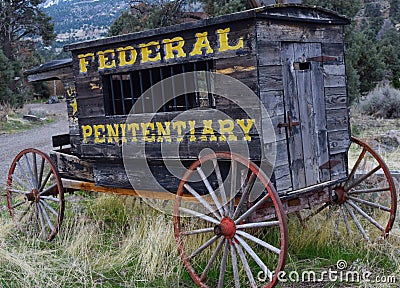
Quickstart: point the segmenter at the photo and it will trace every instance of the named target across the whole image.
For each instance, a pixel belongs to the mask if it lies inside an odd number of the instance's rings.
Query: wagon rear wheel
[[[397,198],[395,186],[389,170],[387,166],[379,155],[367,144],[352,136],[352,143],[349,151],[349,155],[356,155],[352,165],[349,165],[349,176],[346,182],[333,190],[332,203],[327,203],[316,209],[314,213],[329,210],[329,215],[336,218],[336,231],[342,231],[351,234],[359,234],[367,241],[385,238],[389,233],[394,223],[397,205]]]
[[[64,194],[61,179],[55,166],[50,158],[44,153],[35,149],[27,149],[20,152],[15,158],[9,170],[6,193],[9,212],[13,220],[19,229],[28,235],[34,237],[40,237],[46,240],[50,240],[54,238],[57,233],[63,219],[64,211]]]
[[[272,287],[277,283],[278,272],[284,268],[287,253],[288,235],[286,219],[279,197],[265,174],[252,162],[240,156],[229,153],[218,153],[205,156],[194,162],[183,176],[177,191],[177,198],[174,209],[174,220],[175,236],[181,258],[189,274],[199,287]],[[260,211],[269,211],[261,217],[256,217]]]

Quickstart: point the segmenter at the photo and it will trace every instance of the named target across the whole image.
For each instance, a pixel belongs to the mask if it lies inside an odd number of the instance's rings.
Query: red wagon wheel
[[[181,258],[189,274],[198,286],[203,287],[273,287],[277,283],[278,273],[284,267],[287,254],[288,236],[286,217],[280,200],[268,177],[252,162],[239,155],[223,152],[208,155],[200,158],[192,164],[182,178],[177,191],[177,198],[174,209],[174,222],[175,236]],[[264,217],[256,217],[258,211],[267,211],[271,213],[263,213]]]
[[[40,151],[35,149],[27,149],[22,151],[17,155],[12,163],[8,176],[7,188],[6,192],[9,212],[13,220],[21,230],[31,236],[35,237],[39,236],[47,240],[53,239],[57,233],[62,221],[64,213],[64,194],[61,179],[55,166],[52,161],[47,155]]]
[[[349,151],[358,153],[356,159],[350,170],[349,176],[347,181],[339,187],[335,187],[332,199],[332,203],[326,203],[308,217],[313,216],[318,212],[325,210],[329,210],[331,216],[336,216],[336,221],[337,231],[347,231],[348,234],[352,234],[352,231],[358,231],[366,241],[385,238],[393,226],[396,214],[397,204],[397,198],[395,186],[389,170],[387,166],[380,156],[367,144],[352,136],[352,143]]]

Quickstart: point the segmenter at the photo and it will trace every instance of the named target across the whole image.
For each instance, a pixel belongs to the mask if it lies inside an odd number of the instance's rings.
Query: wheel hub
[[[236,226],[233,220],[229,218],[223,218],[220,224],[215,226],[214,229],[214,233],[218,236],[223,236],[228,239],[229,239],[233,238],[236,232]]]
[[[338,204],[342,204],[347,201],[346,193],[345,189],[342,187],[338,187],[334,189],[333,202]]]
[[[37,203],[40,201],[40,194],[38,190],[37,189],[33,189],[30,193],[26,195],[26,200],[31,202],[34,201]]]

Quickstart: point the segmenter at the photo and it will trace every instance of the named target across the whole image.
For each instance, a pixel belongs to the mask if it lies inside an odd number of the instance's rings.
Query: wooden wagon
[[[371,147],[350,135],[344,52],[344,27],[350,20],[327,10],[297,5],[281,5],[260,8],[221,17],[115,37],[67,45],[64,50],[72,52],[72,59],[54,61],[27,72],[30,81],[60,79],[65,85],[70,134],[53,136],[53,146],[58,148],[50,153],[50,157],[35,149],[23,150],[15,159],[9,172],[7,194],[9,211],[16,223],[29,232],[37,231],[43,238],[52,239],[61,225],[64,209],[64,191],[83,190],[137,196],[164,201],[157,207],[173,212],[175,235],[180,256],[188,272],[197,285],[204,287],[274,286],[285,264],[288,246],[287,213],[303,211],[306,219],[324,210],[329,210],[329,218],[337,217],[337,231],[348,232],[352,229],[368,240],[387,236],[392,227],[396,212],[396,191],[387,166]],[[358,156],[350,162],[348,155],[349,150]],[[259,271],[268,277],[260,282]],[[172,200],[173,207],[167,208],[166,200]]]

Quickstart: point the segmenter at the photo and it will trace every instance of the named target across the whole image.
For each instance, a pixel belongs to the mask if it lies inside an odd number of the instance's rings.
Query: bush
[[[390,86],[385,86],[381,87],[377,87],[367,95],[365,99],[360,101],[360,108],[363,113],[377,117],[391,119],[400,117],[400,91]]]

